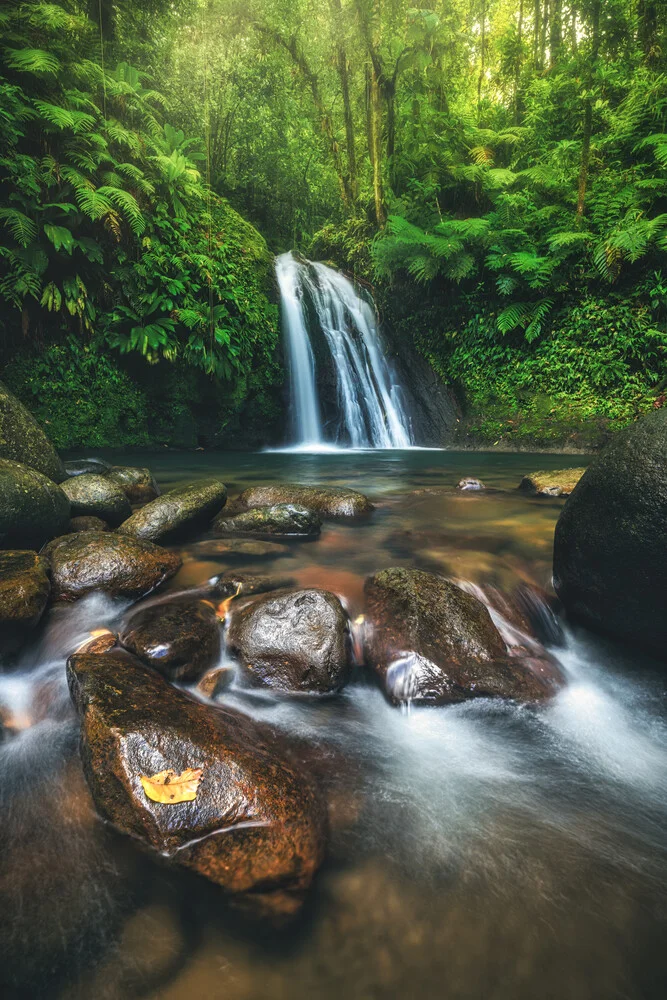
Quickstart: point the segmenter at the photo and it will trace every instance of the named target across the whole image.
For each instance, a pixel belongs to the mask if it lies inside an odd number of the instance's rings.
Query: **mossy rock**
[[[525,476],[519,485],[520,490],[535,496],[569,496],[586,471],[583,467],[551,471],[538,471]]]
[[[0,457],[21,463],[36,470],[55,482],[60,484],[66,477],[65,468],[53,445],[30,412],[4,385],[0,382]]]
[[[70,518],[70,502],[61,488],[48,477],[25,464],[0,458],[0,548],[38,548],[45,542],[67,530]]]

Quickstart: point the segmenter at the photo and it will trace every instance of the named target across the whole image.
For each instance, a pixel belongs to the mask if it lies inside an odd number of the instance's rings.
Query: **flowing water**
[[[295,926],[278,930],[246,923],[228,907],[220,890],[191,874],[167,869],[96,819],[78,759],[77,729],[64,684],[64,659],[92,628],[114,622],[124,607],[97,595],[64,609],[53,609],[18,668],[0,676],[0,703],[15,733],[0,746],[0,948],[0,996],[65,1000],[313,1000],[382,1000],[447,997],[456,1000],[662,1000],[667,982],[664,937],[667,926],[667,727],[664,710],[665,682],[655,663],[583,631],[566,629],[565,644],[554,649],[569,682],[553,703],[537,710],[484,701],[406,712],[391,707],[361,674],[338,698],[298,702],[234,688],[225,699],[314,746],[319,779],[330,801],[332,828],[328,859]],[[363,612],[363,581],[366,574],[389,565],[415,566],[509,591],[518,581],[548,587],[553,527],[563,501],[529,499],[514,490],[524,471],[572,465],[572,457],[384,451],[353,454],[171,455],[142,456],[164,486],[212,473],[222,474],[231,488],[282,480],[349,485],[371,493],[379,507],[367,524],[326,526],[319,541],[292,545],[288,554],[244,569],[292,575],[301,585],[322,585],[340,594],[353,617]],[[200,584],[227,565],[192,558],[169,585],[173,589]],[[451,487],[464,475],[479,475],[494,492],[460,495]]]
[[[304,450],[321,450],[323,446],[341,444],[355,448],[404,449],[414,444],[402,392],[386,356],[372,300],[340,273],[324,264],[311,262],[287,253],[277,258],[276,273],[280,290],[283,333],[287,351],[291,396],[290,403],[293,427],[292,445]],[[325,426],[319,400],[317,369],[311,337],[311,327],[323,337],[336,381],[337,416]]]

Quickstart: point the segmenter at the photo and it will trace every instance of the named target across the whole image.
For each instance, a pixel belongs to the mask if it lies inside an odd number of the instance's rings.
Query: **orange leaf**
[[[156,802],[171,804],[195,800],[203,772],[202,768],[197,769],[187,768],[180,774],[169,768],[150,777],[140,776],[141,783],[147,797]]]

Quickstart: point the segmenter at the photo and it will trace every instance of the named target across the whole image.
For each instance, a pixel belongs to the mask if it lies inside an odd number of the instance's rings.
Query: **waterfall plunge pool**
[[[569,684],[549,706],[535,710],[484,701],[406,712],[391,707],[369,683],[353,683],[337,698],[308,703],[235,690],[225,696],[232,704],[311,742],[328,764],[323,776],[332,810],[332,832],[327,861],[296,924],[281,931],[244,922],[227,904],[219,889],[188,873],[168,869],[104,826],[95,815],[78,759],[77,729],[64,684],[64,659],[91,627],[112,623],[122,610],[116,603],[96,594],[45,620],[19,669],[0,675],[0,703],[19,731],[1,745],[0,979],[3,997],[95,1000],[288,1000],[392,1000],[396,998],[490,1000],[662,1000],[667,980],[665,887],[667,883],[667,733],[664,679],[650,660],[582,631],[568,632],[565,648],[555,649]],[[525,472],[571,466],[572,456],[389,450],[369,452],[141,455],[163,488],[210,474],[221,475],[231,490],[278,480],[351,486],[368,493],[378,506],[370,521],[357,525],[327,524],[318,541],[293,545],[289,555],[239,568],[283,575],[338,592],[353,617],[364,612],[364,576],[388,565],[413,566],[508,590],[521,580],[548,587],[553,529],[563,501],[530,499],[514,489]],[[202,583],[227,564],[190,560],[168,586],[173,590]],[[496,493],[458,494],[452,487],[465,475],[479,476]],[[115,454],[114,462],[132,464],[137,456]]]

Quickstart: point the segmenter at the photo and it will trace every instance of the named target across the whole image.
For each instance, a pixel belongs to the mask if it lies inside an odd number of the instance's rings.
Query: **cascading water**
[[[344,444],[357,448],[398,449],[411,447],[414,443],[402,391],[386,358],[373,306],[342,274],[323,264],[295,258],[291,252],[277,258],[276,271],[281,297],[283,330],[289,362],[294,444],[299,448],[316,450],[328,445]],[[312,308],[334,367],[336,377],[338,413],[334,426],[325,427],[317,389],[315,356],[309,330],[308,305]]]

